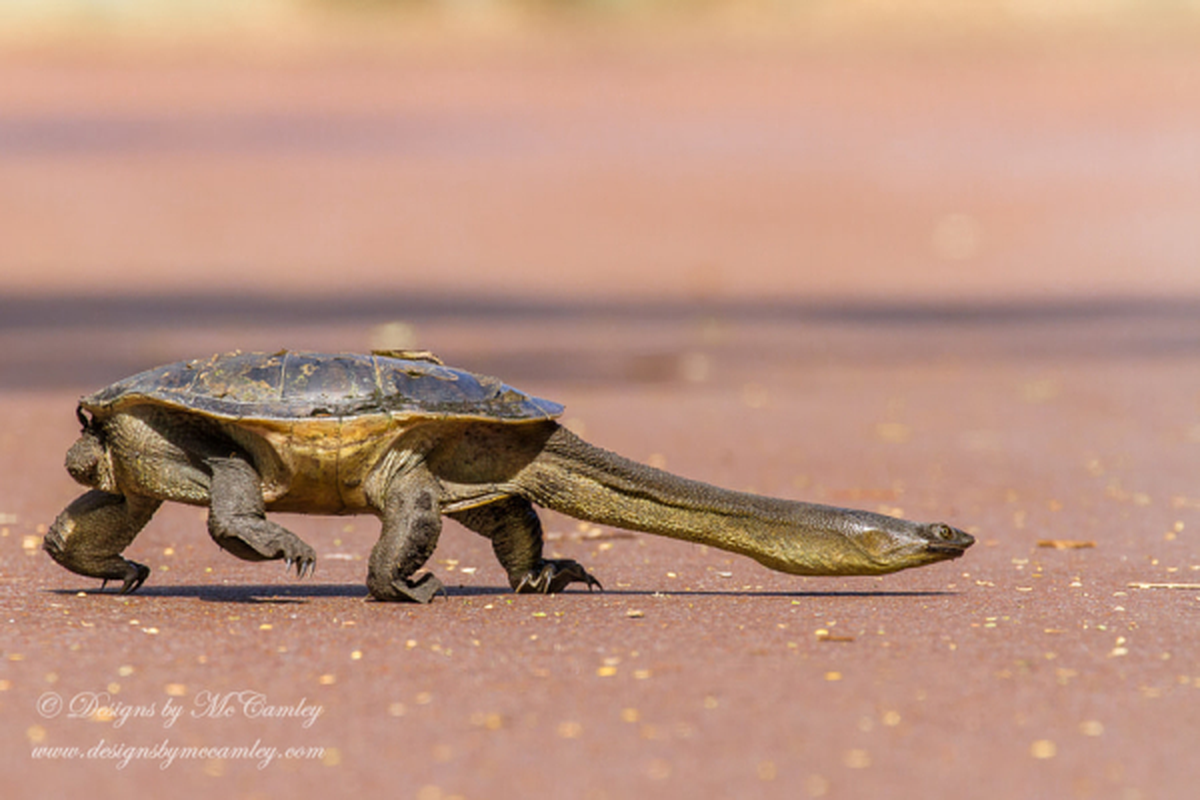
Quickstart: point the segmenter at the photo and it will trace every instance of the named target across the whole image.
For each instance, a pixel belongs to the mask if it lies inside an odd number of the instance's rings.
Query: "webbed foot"
[[[601,584],[577,562],[565,559],[563,560],[545,560],[536,568],[525,575],[515,587],[516,593],[538,593],[547,594],[558,593],[574,582],[585,583],[590,591],[594,587],[603,591]]]
[[[369,587],[372,598],[378,601],[395,602],[413,602],[423,604],[429,604],[437,594],[445,592],[443,583],[431,573],[425,573],[415,580],[405,579],[396,579],[385,585],[381,586],[373,585]]]

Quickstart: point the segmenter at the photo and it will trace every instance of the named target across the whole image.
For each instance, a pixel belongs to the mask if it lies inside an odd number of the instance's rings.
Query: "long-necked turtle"
[[[209,507],[208,531],[219,546],[245,560],[283,559],[302,576],[315,564],[315,551],[296,535],[266,518],[267,511],[337,514],[374,513],[382,519],[382,533],[369,558],[367,586],[374,599],[428,602],[443,586],[431,573],[412,579],[434,551],[444,514],[490,539],[512,587],[519,592],[557,592],[574,582],[600,584],[577,562],[542,558],[542,532],[534,504],[584,520],[693,541],[749,556],[770,568],[798,575],[881,574],[958,557],[975,541],[970,535],[942,523],[920,524],[872,513],[733,492],[666,473],[587,444],[557,423],[561,405],[524,394],[494,379],[447,367],[427,353],[322,354],[283,351],[275,354],[235,353],[171,364],[135,375],[81,399],[77,412],[84,431],[68,452],[65,466],[75,480],[94,489],[73,501],[52,524],[43,546],[58,563],[78,574],[123,582],[121,592],[136,591],[150,571],[120,555],[165,499]]]

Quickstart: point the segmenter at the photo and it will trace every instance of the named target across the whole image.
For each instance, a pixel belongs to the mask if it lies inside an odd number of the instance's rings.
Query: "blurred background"
[[[124,686],[132,703],[197,687],[270,688],[272,699],[319,698],[331,711],[313,730],[342,769],[274,769],[271,797],[410,792],[420,798],[521,796],[670,797],[889,797],[977,796],[1154,799],[1194,795],[1200,653],[1195,637],[1200,406],[1200,3],[1195,0],[560,0],[0,0],[0,596],[7,598],[0,727],[0,771],[39,797],[96,791],[95,770],[27,759],[29,741],[60,745],[99,730],[34,718],[35,700],[46,688]],[[588,563],[610,592],[492,605],[505,580],[485,541],[450,523],[432,565],[460,594],[418,613],[360,602],[374,523],[295,517],[285,523],[317,548],[323,564],[315,585],[223,556],[205,540],[200,510],[167,504],[129,552],[157,570],[138,600],[96,595],[39,551],[48,522],[78,491],[60,461],[77,433],[77,397],[149,366],[235,349],[419,348],[567,406],[564,423],[601,447],[721,486],[956,524],[979,539],[963,562],[876,579],[794,579],[698,546],[590,529],[546,513],[553,552]],[[248,764],[230,767],[222,792],[265,798]],[[112,770],[145,795],[155,776],[181,791],[176,771]],[[229,729],[203,728],[203,745]]]
[[[95,385],[140,367],[227,347],[351,349],[420,346],[517,378],[703,380],[773,346],[793,358],[901,357],[915,347],[954,352],[973,336],[1003,330],[1000,347],[1023,353],[1048,347],[1045,326],[1069,326],[1054,348],[1151,351],[1192,345],[1200,243],[1200,3],[1183,0],[768,1],[679,0],[258,0],[162,3],[139,0],[0,0],[0,387]],[[885,336],[833,336],[866,325]]]

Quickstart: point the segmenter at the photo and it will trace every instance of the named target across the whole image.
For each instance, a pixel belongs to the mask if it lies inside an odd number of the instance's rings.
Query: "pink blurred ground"
[[[1184,798],[1200,779],[1191,746],[1200,730],[1198,414],[1200,331],[1200,59],[1184,50],[1120,49],[854,54],[697,47],[239,60],[9,57],[0,72],[0,755],[8,796],[90,795],[498,797],[859,797]],[[792,579],[715,551],[548,518],[554,549],[587,563],[610,591],[542,598],[510,597],[485,542],[449,525],[433,564],[452,596],[423,609],[365,603],[362,582],[376,523],[369,518],[287,520],[320,554],[317,576],[303,583],[216,552],[195,509],[165,508],[128,552],[156,570],[136,597],[103,596],[36,550],[45,525],[78,492],[62,469],[77,394],[156,363],[232,347],[355,349],[405,340],[568,405],[568,423],[607,448],[727,486],[953,522],[981,539],[963,561],[879,579]],[[248,717],[114,720],[40,716],[38,698],[102,692],[138,708],[248,689],[274,705],[320,704],[316,722]],[[180,762],[33,759],[35,745],[157,744],[323,746],[323,756],[265,766],[227,756]],[[1038,549],[1037,539],[1094,540],[1092,550]],[[1192,584],[1190,589],[1134,589],[1132,582]]]
[[[1200,290],[1193,255],[1200,241],[1192,210],[1200,206],[1199,157],[1194,133],[1200,122],[1200,72],[1190,52],[988,54],[816,55],[779,48],[763,52],[596,51],[457,57],[370,57],[264,63],[29,60],[6,64],[0,94],[4,117],[0,214],[5,226],[1,285],[9,292],[98,291],[122,294],[212,288],[325,295],[333,291],[438,291],[626,298],[1041,295],[1049,292],[1164,293]]]

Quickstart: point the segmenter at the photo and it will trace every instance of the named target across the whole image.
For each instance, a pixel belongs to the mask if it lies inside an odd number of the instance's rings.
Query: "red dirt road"
[[[874,56],[683,49],[235,62],[33,57],[0,64],[0,721],[5,796],[448,797],[807,797],[1184,798],[1200,778],[1193,751],[1200,734],[1200,488],[1200,269],[1200,60],[1192,53],[1141,50]],[[157,363],[233,348],[355,349],[412,343],[568,406],[566,422],[596,444],[719,485],[954,523],[980,540],[961,561],[876,579],[794,578],[694,545],[546,517],[551,549],[585,563],[608,591],[513,597],[484,541],[449,523],[432,564],[450,595],[422,608],[365,602],[365,558],[378,532],[374,518],[286,518],[319,551],[316,576],[297,582],[278,565],[242,564],[212,546],[199,509],[164,507],[127,553],[155,570],[139,594],[119,598],[57,567],[38,549],[45,527],[78,492],[60,464],[77,431],[72,408],[78,394]],[[1092,544],[1079,550],[1038,547],[1039,539]]]

